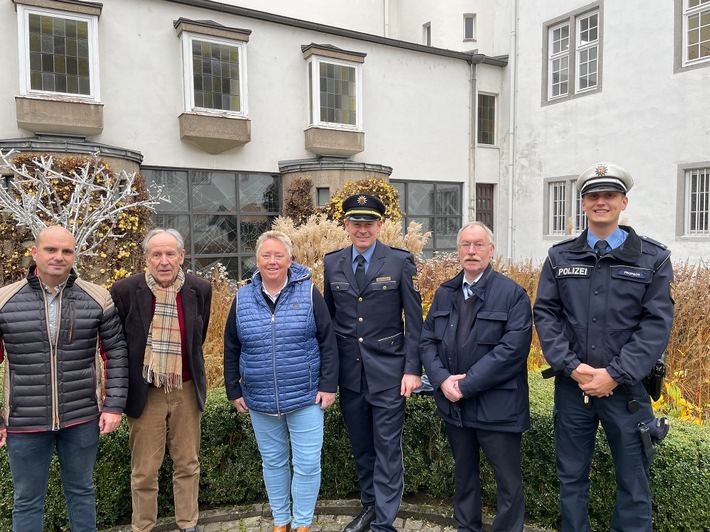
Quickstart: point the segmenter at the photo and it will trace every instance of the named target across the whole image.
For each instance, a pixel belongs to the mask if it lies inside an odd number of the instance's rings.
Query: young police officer
[[[544,354],[555,375],[555,432],[557,472],[560,484],[562,531],[589,532],[588,518],[589,474],[598,422],[604,427],[615,464],[617,496],[610,529],[617,531],[650,531],[652,527],[651,495],[649,485],[649,468],[653,453],[647,438],[650,432],[658,442],[665,434],[667,427],[656,423],[647,392],[642,382],[662,355],[669,339],[673,317],[673,303],[670,290],[673,274],[669,250],[662,244],[638,235],[631,227],[619,225],[619,216],[628,204],[627,192],[634,186],[631,176],[617,164],[601,163],[584,170],[577,181],[589,227],[577,238],[560,242],[551,248],[541,274],[534,311],[535,324]]]

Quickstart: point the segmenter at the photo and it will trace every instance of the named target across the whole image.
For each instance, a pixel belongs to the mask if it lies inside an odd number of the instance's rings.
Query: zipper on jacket
[[[51,390],[52,416],[52,431],[59,430],[59,425],[58,388],[58,370],[57,365],[58,341],[61,325],[62,291],[59,295],[57,322],[57,326],[54,337],[52,335],[49,320],[49,316],[48,303],[44,286],[41,289],[44,303],[47,332],[50,345],[50,368]]]
[[[276,360],[276,341],[275,318],[275,310],[271,315],[272,341],[272,362],[274,382],[275,398],[276,407],[276,411],[280,416],[279,394],[277,377]]]

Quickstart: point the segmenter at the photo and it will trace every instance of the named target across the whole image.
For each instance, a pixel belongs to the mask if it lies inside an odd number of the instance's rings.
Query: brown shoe
[[[290,522],[289,524],[283,525],[274,525],[273,530],[273,532],[291,532],[291,527]]]
[[[302,527],[297,527],[296,532],[310,532],[310,526],[300,526]]]

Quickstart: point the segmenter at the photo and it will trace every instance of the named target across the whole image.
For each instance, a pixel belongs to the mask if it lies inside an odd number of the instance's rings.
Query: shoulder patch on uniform
[[[644,241],[653,244],[662,249],[667,249],[667,246],[662,243],[651,238],[647,236],[641,236],[640,238]]]
[[[413,287],[416,292],[420,292],[419,277],[415,275],[416,276],[412,276],[412,281]]]
[[[564,244],[566,244],[572,241],[577,240],[575,239],[579,237],[569,237],[553,244],[552,247],[555,247]]]
[[[338,248],[340,249],[336,249],[329,252],[325,253],[325,255],[328,255],[336,253],[340,251],[345,248]]]

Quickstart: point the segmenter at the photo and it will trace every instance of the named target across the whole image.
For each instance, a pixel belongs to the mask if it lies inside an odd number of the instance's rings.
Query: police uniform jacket
[[[324,261],[324,297],[333,320],[340,360],[339,385],[357,392],[361,391],[361,376],[363,364],[369,391],[375,393],[400,385],[403,374],[421,375],[421,365],[418,350],[422,321],[421,299],[416,282],[416,268],[413,256],[409,251],[388,246],[378,241],[366,273],[366,286],[362,288],[357,286],[352,266],[352,246],[326,254]]]
[[[597,368],[606,368],[612,378],[621,385],[636,383],[647,375],[666,347],[670,335],[674,309],[670,290],[673,274],[669,251],[665,246],[646,237],[639,237],[631,227],[620,226],[630,234],[621,246],[600,257],[587,245],[587,230],[577,238],[560,242],[551,248],[542,269],[534,310],[535,324],[544,354],[554,372],[568,376],[581,362]]]
[[[462,285],[463,272],[440,286],[437,290],[422,331],[420,352],[426,372],[432,385],[439,415],[446,421],[458,426],[505,432],[522,432],[530,426],[527,362],[531,342],[532,318],[529,297],[521,286],[495,270],[489,265],[472,289],[475,320],[467,339],[462,346],[456,346],[459,306],[463,302]],[[447,400],[439,386],[451,375],[466,373],[466,377],[459,381],[459,388],[464,398],[454,403]]]

